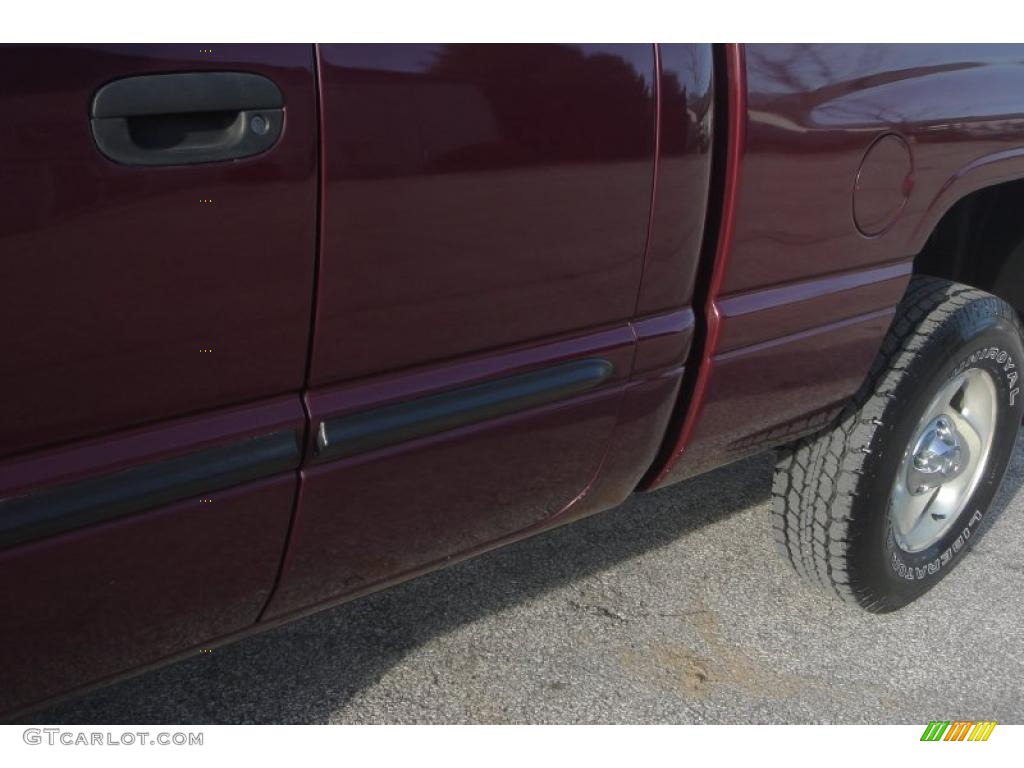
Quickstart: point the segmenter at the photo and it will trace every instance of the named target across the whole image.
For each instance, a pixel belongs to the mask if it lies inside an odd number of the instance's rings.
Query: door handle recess
[[[101,87],[94,95],[91,107],[91,125],[93,137],[100,152],[117,163],[139,166],[163,166],[216,162],[252,156],[269,150],[280,137],[284,122],[284,99],[278,87],[265,76],[241,72],[195,72],[137,76],[113,81]]]

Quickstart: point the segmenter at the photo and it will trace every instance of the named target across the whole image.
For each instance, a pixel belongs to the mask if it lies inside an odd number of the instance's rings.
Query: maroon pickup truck
[[[20,47],[0,49],[0,584],[0,711],[9,717],[62,695],[243,636],[610,507],[627,498],[770,448],[778,449],[772,523],[779,550],[801,575],[839,598],[877,613],[901,608],[945,576],[984,531],[1022,419],[1024,261],[1024,50],[1005,46],[587,45],[215,45]]]

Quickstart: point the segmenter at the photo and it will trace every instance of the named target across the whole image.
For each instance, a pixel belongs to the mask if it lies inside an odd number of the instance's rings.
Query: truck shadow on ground
[[[764,454],[654,493],[634,498],[612,510],[290,624],[97,691],[29,716],[25,723],[324,723],[417,647],[446,632],[658,548],[710,524],[767,501],[770,489],[771,455]],[[769,535],[767,522],[758,535]]]

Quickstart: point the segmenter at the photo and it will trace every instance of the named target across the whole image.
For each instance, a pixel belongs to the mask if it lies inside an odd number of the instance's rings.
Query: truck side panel
[[[271,619],[371,589],[569,518],[608,470],[606,458],[624,412],[632,423],[655,414],[667,420],[695,325],[691,304],[709,172],[710,48],[680,45],[664,78],[654,45],[447,45],[393,46],[331,45],[319,47],[323,167],[320,262],[309,388],[305,398],[312,425],[294,524],[277,591],[266,613]],[[609,366],[609,374],[589,388],[517,407],[461,408],[486,393],[514,393],[523,376],[557,381],[563,367],[596,362]],[[607,507],[629,494],[653,457],[656,439],[646,452],[623,457],[616,497],[601,496]],[[662,144],[668,161],[663,174],[655,172]],[[662,130],[658,107],[667,105],[671,118]],[[665,421],[650,424],[650,434],[661,435]],[[652,217],[661,223],[652,246]]]
[[[718,134],[730,147],[724,175],[735,210],[720,231],[713,275],[705,289],[706,337],[694,398],[680,404],[675,428],[668,436],[661,460],[650,475],[650,488],[671,482],[797,437],[826,424],[863,381],[911,273],[914,258],[945,211],[970,191],[1024,174],[1024,70],[1019,46],[889,46],[800,45],[727,46],[724,57],[732,97],[728,105],[730,130]]]

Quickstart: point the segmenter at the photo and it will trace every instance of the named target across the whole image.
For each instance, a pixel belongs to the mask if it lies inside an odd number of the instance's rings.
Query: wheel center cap
[[[911,465],[908,470],[908,488],[913,495],[920,495],[960,475],[969,462],[969,451],[949,416],[941,415],[927,425],[914,446]]]

